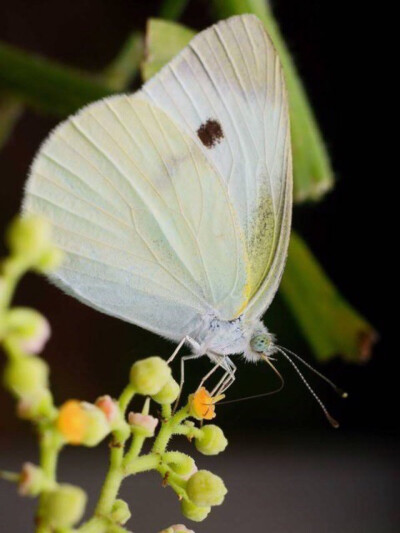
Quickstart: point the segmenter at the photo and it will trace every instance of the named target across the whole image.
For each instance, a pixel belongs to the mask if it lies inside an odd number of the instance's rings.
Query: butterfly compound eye
[[[261,353],[267,351],[271,344],[271,340],[268,335],[264,334],[260,334],[255,336],[251,339],[250,344],[251,348],[256,352]]]

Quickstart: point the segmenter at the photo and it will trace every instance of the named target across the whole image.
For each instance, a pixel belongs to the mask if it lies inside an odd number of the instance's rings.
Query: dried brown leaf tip
[[[367,362],[370,358],[372,354],[372,350],[374,345],[378,340],[379,336],[376,331],[372,330],[364,330],[359,333],[358,343],[359,357],[359,362],[363,363]]]

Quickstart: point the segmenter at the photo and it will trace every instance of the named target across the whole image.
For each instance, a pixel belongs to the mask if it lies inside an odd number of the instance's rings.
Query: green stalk
[[[189,0],[164,0],[158,15],[160,18],[170,20],[178,20],[187,6]]]
[[[186,406],[181,409],[173,416],[168,420],[163,423],[161,428],[156,438],[152,449],[152,453],[161,455],[164,453],[169,441],[174,433],[175,428],[189,416],[188,406]]]
[[[106,516],[110,514],[114,503],[118,495],[119,490],[124,477],[122,466],[124,452],[123,443],[113,443],[110,455],[110,466],[104,483],[101,492],[95,511],[95,514],[102,516]]]
[[[117,91],[124,91],[134,79],[139,71],[139,66],[143,56],[143,49],[144,45],[142,32],[134,31],[128,38],[111,64],[98,76],[98,80],[106,85],[111,89]]]
[[[46,477],[49,488],[56,486],[56,472],[60,449],[62,448],[62,442],[52,427],[48,428],[44,427],[39,427],[39,445],[40,465]],[[52,533],[52,527],[45,523],[41,518],[43,511],[43,507],[45,500],[45,492],[41,492],[39,499],[39,502],[37,510],[37,524],[36,533]]]
[[[129,435],[116,430],[112,435],[110,458],[109,469],[102,487],[99,499],[95,510],[95,514],[101,516],[106,516],[110,514],[114,503],[118,495],[119,490],[124,477],[124,470],[123,466],[124,456],[124,447]],[[133,388],[129,383],[125,388],[121,394],[119,400],[119,407],[123,418],[127,408],[135,393]]]
[[[370,357],[373,344],[378,336],[370,324],[350,306],[333,285],[304,242],[299,236],[292,232],[289,250],[289,256],[281,285],[281,292],[287,304],[293,313],[304,335],[310,344],[318,360],[325,361],[338,355],[351,362],[364,362]]]
[[[70,68],[31,54],[4,43],[0,43],[0,90],[9,92],[22,101],[40,111],[54,115],[63,116],[73,113],[78,109],[90,102],[112,94],[113,90],[84,73],[76,69]]]

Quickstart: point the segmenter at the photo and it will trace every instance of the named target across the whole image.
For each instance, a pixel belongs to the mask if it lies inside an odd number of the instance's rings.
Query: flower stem
[[[0,479],[16,483],[18,483],[20,479],[20,473],[11,472],[7,471],[0,471]]]
[[[95,513],[99,515],[107,515],[111,512],[113,503],[117,497],[123,478],[122,462],[123,458],[123,443],[116,443],[111,446],[119,446],[112,448],[110,456],[110,466],[104,483],[101,492],[96,508]]]
[[[39,441],[40,465],[46,477],[49,488],[56,485],[56,474],[59,452],[62,446],[62,441],[51,428],[39,428],[40,439]],[[37,513],[37,524],[36,533],[51,533],[52,527],[45,523],[41,517],[44,503],[44,496],[45,492],[42,492],[39,499],[39,503]]]
[[[115,431],[112,438],[110,457],[110,464],[108,472],[102,488],[98,502],[95,510],[95,514],[105,516],[110,515],[114,503],[118,495],[119,490],[124,477],[123,463],[124,457],[124,445],[129,436],[121,435],[121,432]],[[122,415],[125,415],[127,408],[135,393],[135,391],[129,383],[123,391],[119,399],[119,405]]]
[[[133,398],[135,391],[132,386],[128,384],[123,391],[119,399],[119,406],[122,413],[122,414],[126,414],[125,413],[129,404]]]
[[[172,417],[168,420],[163,423],[161,428],[155,440],[152,450],[153,453],[162,454],[164,453],[169,441],[178,425],[189,416],[188,406],[186,406],[181,409]]]

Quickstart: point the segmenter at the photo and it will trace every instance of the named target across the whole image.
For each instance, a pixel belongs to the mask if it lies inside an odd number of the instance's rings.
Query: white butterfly
[[[192,346],[194,356],[206,354],[224,368],[229,377],[222,382],[224,390],[233,380],[236,367],[228,356],[241,353],[251,362],[270,356],[275,349],[272,336],[260,320],[276,293],[284,268],[290,233],[292,202],[292,169],[288,107],[283,73],[277,54],[261,22],[253,15],[243,15],[223,21],[197,35],[185,49],[158,74],[133,95],[119,95],[91,104],[58,126],[44,143],[34,161],[26,188],[24,210],[44,216],[51,222],[56,245],[66,253],[64,262],[53,278],[65,291],[94,308],[140,326],[179,343],[178,350],[186,341]]]

